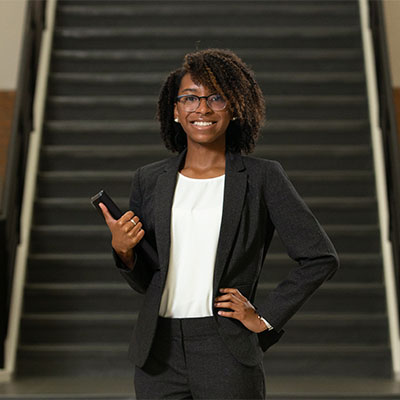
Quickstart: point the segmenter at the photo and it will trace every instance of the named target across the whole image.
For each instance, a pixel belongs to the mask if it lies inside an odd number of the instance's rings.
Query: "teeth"
[[[212,122],[200,121],[196,121],[192,124],[199,126],[208,126],[212,125]]]

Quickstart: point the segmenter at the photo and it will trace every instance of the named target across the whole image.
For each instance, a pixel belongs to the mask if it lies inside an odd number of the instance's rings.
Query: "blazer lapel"
[[[241,215],[247,189],[247,174],[240,154],[236,153],[226,152],[226,159],[225,183],[224,192],[224,201],[220,232],[216,256],[214,273],[213,288],[214,298],[218,295],[219,283],[228,260],[229,255],[233,246]]]
[[[213,286],[214,296],[217,294],[219,282],[221,278],[233,245],[241,215],[247,188],[247,174],[240,154],[227,151],[226,158],[224,196],[224,200],[220,232],[215,263]],[[158,178],[155,190],[155,232],[161,273],[163,274],[161,282],[165,282],[169,261],[171,240],[170,231],[172,206],[178,172],[183,166],[187,151],[185,148],[177,157],[172,157],[170,162],[165,168]]]
[[[173,199],[176,183],[178,170],[180,169],[180,165],[184,162],[187,150],[186,148],[178,156],[170,158],[170,163],[165,167],[164,172],[159,175],[155,189],[155,234],[157,246],[157,250],[159,258],[160,270],[163,275],[162,281],[164,283],[169,261],[171,238],[170,234],[171,218],[171,214]]]

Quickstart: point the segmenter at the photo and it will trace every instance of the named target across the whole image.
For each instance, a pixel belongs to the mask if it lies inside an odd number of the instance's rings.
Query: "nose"
[[[205,114],[212,112],[212,111],[207,102],[207,99],[205,98],[200,98],[200,102],[198,107],[196,111],[196,112],[200,113]]]

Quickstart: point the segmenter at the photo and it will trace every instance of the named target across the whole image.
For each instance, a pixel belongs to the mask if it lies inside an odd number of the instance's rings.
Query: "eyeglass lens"
[[[217,94],[214,94],[207,97],[199,97],[195,95],[187,95],[179,96],[178,100],[182,104],[185,111],[195,111],[199,107],[201,98],[206,98],[207,105],[214,111],[219,111],[223,110],[226,106],[226,102],[223,97]]]

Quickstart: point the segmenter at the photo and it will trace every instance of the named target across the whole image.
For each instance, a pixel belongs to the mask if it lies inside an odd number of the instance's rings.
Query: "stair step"
[[[84,95],[131,95],[158,96],[162,84],[167,77],[167,73],[146,72],[142,73],[123,73],[119,72],[105,73],[58,73],[49,74],[49,96]],[[279,72],[260,72],[255,75],[263,92],[269,95],[365,95],[364,72],[322,72],[318,73],[308,72],[299,73]]]
[[[104,223],[100,225],[63,225],[33,226],[31,236],[31,252],[35,253],[58,252],[65,253],[69,251],[75,253],[86,253],[89,248],[91,252],[104,252],[104,249],[110,248],[111,238],[111,234],[108,228]],[[380,247],[379,226],[374,224],[370,225],[325,225],[324,228],[334,244],[338,252],[358,252],[375,253],[380,251]],[[270,252],[285,252],[284,248],[280,240],[272,240],[270,248]],[[96,212],[90,208],[88,212]],[[144,224],[144,229],[146,232],[146,225]],[[274,237],[278,237],[276,233]]]
[[[171,155],[166,149],[158,145],[126,146],[108,146],[100,145],[98,146],[42,146],[40,167],[41,171],[62,170],[124,170],[128,169],[133,170],[143,165],[163,159]],[[372,168],[372,156],[370,146],[366,145],[307,146],[301,145],[284,146],[274,145],[258,145],[253,153],[254,157],[264,158],[279,159],[286,169],[318,169],[322,170],[349,169],[367,170]]]
[[[83,312],[138,312],[141,306],[143,296],[134,291],[125,283],[53,284],[27,284],[25,290],[25,313]],[[382,313],[386,309],[385,296],[383,284],[351,284],[325,283],[303,307],[303,311],[324,313],[328,309],[341,313],[356,313],[361,309],[368,310],[372,313]],[[254,304],[256,305],[266,301],[268,294],[277,284],[259,283],[258,289]]]
[[[47,120],[44,125],[43,140],[44,145],[89,145],[95,143],[101,143],[105,145],[114,145],[120,143],[128,145],[149,145],[160,141],[160,130],[159,123],[153,120],[147,120],[137,119],[133,121],[122,120],[106,120]],[[310,145],[365,145],[370,144],[370,128],[368,119],[352,119],[338,120],[326,119],[322,120],[314,119],[297,119],[291,118],[286,120],[274,118],[273,120],[269,120],[261,130],[261,135],[258,140],[258,144],[279,145],[292,145],[300,143]]]
[[[222,5],[214,2],[205,2],[200,5],[194,4],[180,4],[176,5],[166,4],[161,4],[156,7],[152,4],[128,4],[115,5],[112,9],[108,6],[90,5],[62,5],[58,8],[57,19],[58,26],[66,27],[93,26],[99,27],[104,26],[169,26],[172,17],[176,26],[184,26],[193,27],[193,21],[191,17],[195,14],[197,18],[202,18],[202,25],[212,27],[224,21],[223,27],[234,27],[243,23],[246,19],[251,20],[251,26],[293,26],[304,25],[304,20],[313,25],[327,26],[331,25],[340,26],[350,26],[355,23],[358,10],[354,3],[337,6],[333,3],[329,4],[313,5],[297,4],[257,3],[247,4],[231,1]],[[229,7],[229,18],[226,18],[227,7]]]
[[[181,65],[186,52],[208,47],[230,48],[254,68],[256,78],[266,96],[267,119],[255,150],[250,157],[280,160],[299,193],[319,220],[338,251],[342,266],[332,279],[324,283],[287,324],[285,337],[263,357],[267,375],[286,377],[301,377],[392,378],[383,273],[358,2],[354,1],[235,1],[218,2],[205,0],[200,4],[188,4],[181,1],[58,0],[46,106],[46,114],[28,263],[18,357],[18,375],[24,377],[87,377],[131,380],[133,367],[128,360],[128,346],[144,297],[131,289],[114,264],[111,252],[111,233],[90,203],[90,197],[102,188],[107,190],[121,208],[127,209],[133,171],[139,167],[177,154],[165,150],[155,116],[158,93],[169,72]],[[260,276],[255,305],[266,302],[270,293],[297,264],[288,255],[276,232]],[[304,394],[292,396],[285,392],[276,396],[282,400],[330,398]],[[365,400],[366,396],[348,396],[339,384],[333,399],[349,397]]]
[[[93,195],[103,188],[113,197],[121,197],[129,195],[132,176],[134,168],[130,166],[129,171],[126,169],[122,171],[97,171],[93,170],[67,171],[43,171],[38,173],[38,184],[37,195],[42,198],[51,197],[60,197],[64,196],[69,198],[78,197],[89,197]],[[298,191],[304,196],[337,196],[338,194],[345,193],[350,196],[362,197],[365,196],[375,196],[374,176],[372,172],[367,170],[336,170],[332,171],[306,170],[287,170],[288,175]]]
[[[147,49],[125,50],[55,50],[52,55],[51,72],[84,72],[88,73],[111,72],[165,72],[173,70],[183,63],[183,56],[192,50],[191,47],[186,49]],[[271,72],[290,72],[294,73],[303,72],[359,72],[363,70],[363,57],[361,49],[300,49],[296,48],[284,49],[269,49],[243,48],[236,53],[256,70],[261,71],[266,68]]]
[[[323,224],[373,224],[378,222],[376,199],[375,197],[346,197],[325,197],[311,198],[303,197],[303,199],[310,208],[317,218]],[[99,218],[97,213],[92,212],[92,206],[88,197],[80,198],[75,197],[47,198],[37,198],[35,203],[34,218],[35,225],[57,225],[63,224],[76,225],[89,224],[87,225],[104,224],[103,220]],[[113,199],[123,211],[129,209],[129,200],[127,196],[122,198],[113,196]]]
[[[97,120],[133,120],[137,118],[148,119],[153,119],[158,98],[154,96],[115,96],[50,96],[47,100],[47,117],[51,120]],[[296,96],[292,95],[280,96],[268,96],[267,116],[272,119],[303,119],[339,119],[366,119],[368,115],[368,108],[366,96],[353,96],[349,95],[341,96]]]
[[[151,48],[168,48],[173,43],[175,48],[180,47],[185,48],[192,47],[201,39],[201,48],[207,48],[220,47],[234,49],[248,47],[248,42],[252,43],[252,47],[267,48],[283,48],[287,47],[308,48],[362,48],[360,26],[307,26],[308,21],[303,21],[302,25],[286,27],[264,26],[249,26],[244,23],[231,27],[223,25],[215,26],[207,26],[193,25],[189,30],[184,26],[170,26],[120,27],[95,27],[91,28],[81,27],[56,27],[54,33],[54,48],[58,50],[77,49],[128,49]]]
[[[29,259],[29,269],[27,273],[27,282],[32,283],[71,283],[122,282],[123,279],[115,266],[110,250],[109,252],[89,253],[31,253]],[[331,280],[338,283],[383,283],[382,260],[380,254],[362,253],[339,253],[340,269]],[[286,277],[289,271],[297,265],[286,253],[268,253],[260,277],[260,282],[278,282]]]
[[[278,344],[270,349],[264,360],[264,367],[269,375],[300,375],[321,376],[325,375],[355,377],[391,377],[390,359],[390,352],[387,346],[380,345],[356,346],[282,346]],[[20,346],[18,354],[20,366],[19,374],[34,376],[42,375],[109,376],[124,376],[132,374],[131,367],[127,359],[127,345],[107,345],[94,344],[90,345],[28,345]]]
[[[88,344],[92,343],[117,344],[127,344],[130,339],[137,320],[137,314],[127,313],[85,313],[23,314],[22,319],[20,341],[22,345],[44,344]],[[383,314],[313,314],[299,313],[286,324],[287,330],[281,344],[282,347],[294,345],[322,345],[328,342],[334,345],[387,345],[388,337],[387,316]]]

